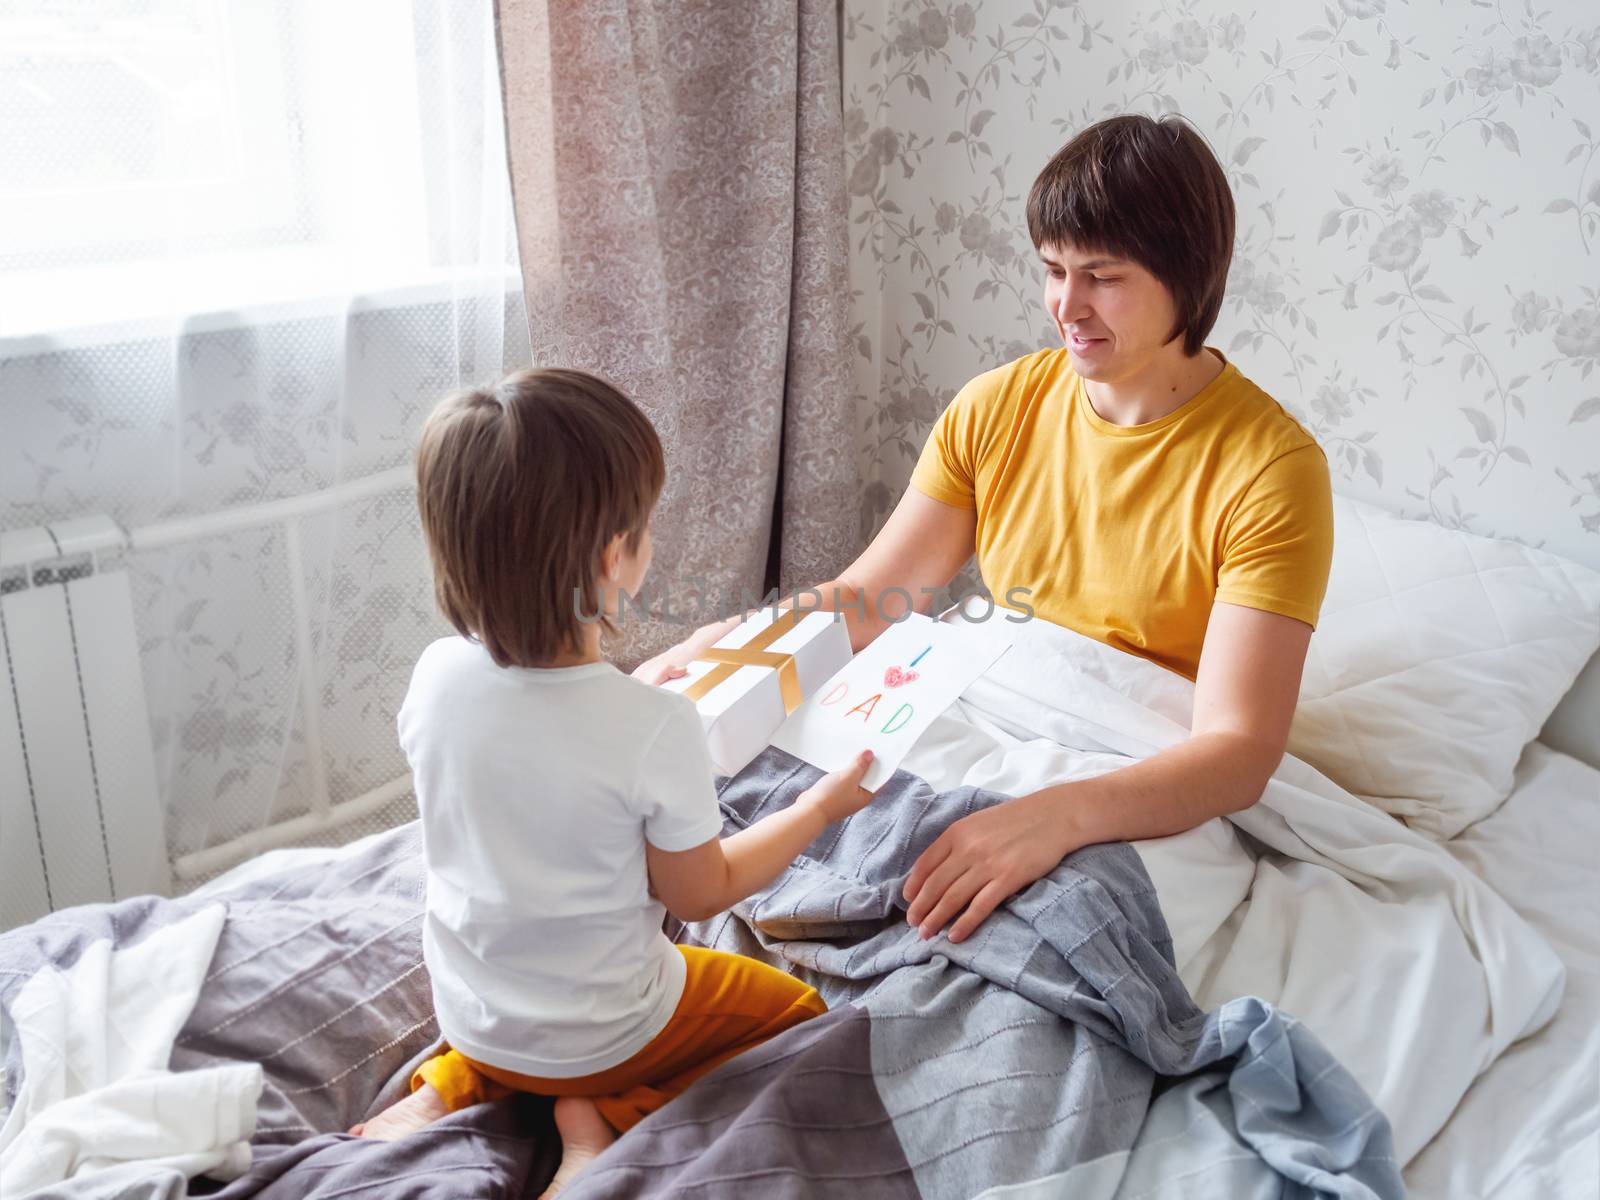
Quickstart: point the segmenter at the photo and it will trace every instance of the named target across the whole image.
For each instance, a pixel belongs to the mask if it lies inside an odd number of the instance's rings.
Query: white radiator
[[[0,533],[0,931],[69,905],[181,888],[268,849],[325,838],[402,800],[411,792],[410,772],[348,799],[332,802],[323,741],[319,667],[315,652],[300,529],[301,521],[412,486],[412,468],[400,466],[301,495],[179,518],[124,531],[105,515]],[[295,688],[309,767],[310,811],[266,824],[169,860],[164,799],[158,787],[135,623],[126,573],[97,570],[96,555],[108,551],[139,554],[269,525],[281,528],[294,622]]]
[[[169,890],[171,879],[127,574],[95,571],[95,552],[123,545],[123,535],[107,517],[97,517],[0,534],[0,930],[68,906]]]

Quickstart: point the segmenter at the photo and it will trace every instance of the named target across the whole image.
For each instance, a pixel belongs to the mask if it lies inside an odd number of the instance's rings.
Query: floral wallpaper
[[[1227,302],[1210,340],[1308,426],[1328,452],[1337,490],[1473,532],[1514,537],[1600,568],[1600,152],[1600,9],[1570,0],[1545,6],[1393,0],[1271,4],[1033,0],[984,5],[943,0],[845,0],[844,90],[864,539],[882,523],[900,494],[933,420],[968,378],[1056,340],[1041,308],[1042,276],[1024,224],[1024,196],[1047,157],[1085,125],[1115,112],[1182,113],[1207,136],[1230,177],[1240,218]]]

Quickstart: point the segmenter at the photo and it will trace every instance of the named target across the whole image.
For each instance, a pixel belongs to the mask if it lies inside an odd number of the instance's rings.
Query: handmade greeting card
[[[945,624],[914,613],[883,632],[805,700],[776,731],[771,744],[828,771],[838,769],[862,749],[871,748],[875,756],[862,785],[873,791],[887,781],[922,733],[1010,644],[965,621]]]

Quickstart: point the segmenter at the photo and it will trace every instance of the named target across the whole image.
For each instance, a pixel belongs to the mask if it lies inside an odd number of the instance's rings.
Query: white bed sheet
[[[1600,854],[1600,770],[1536,742],[1530,745],[1517,768],[1514,790],[1503,808],[1446,844],[1454,856],[1497,891],[1546,938],[1567,966],[1566,989],[1555,1019],[1536,1034],[1514,1045],[1473,1085],[1445,1127],[1405,1170],[1408,1187],[1417,1200],[1593,1200],[1600,1195]]]

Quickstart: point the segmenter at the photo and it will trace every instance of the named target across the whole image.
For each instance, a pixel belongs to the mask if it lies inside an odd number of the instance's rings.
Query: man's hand
[[[909,904],[908,919],[923,939],[932,938],[954,918],[948,937],[951,942],[962,942],[1001,902],[1054,869],[1066,855],[1079,847],[1066,817],[1067,803],[1058,788],[1056,797],[1038,793],[1022,796],[966,817],[951,825],[917,860],[903,890]]]
[[[1166,837],[1255,804],[1283,755],[1312,627],[1286,616],[1219,602],[1213,606],[1197,678],[1191,737],[1143,760],[1096,777],[1049,786],[962,819],[949,827],[917,861],[905,887],[910,922],[929,938],[956,917],[949,940],[961,942],[1005,899],[1043,876],[1074,850],[1096,843]]]

